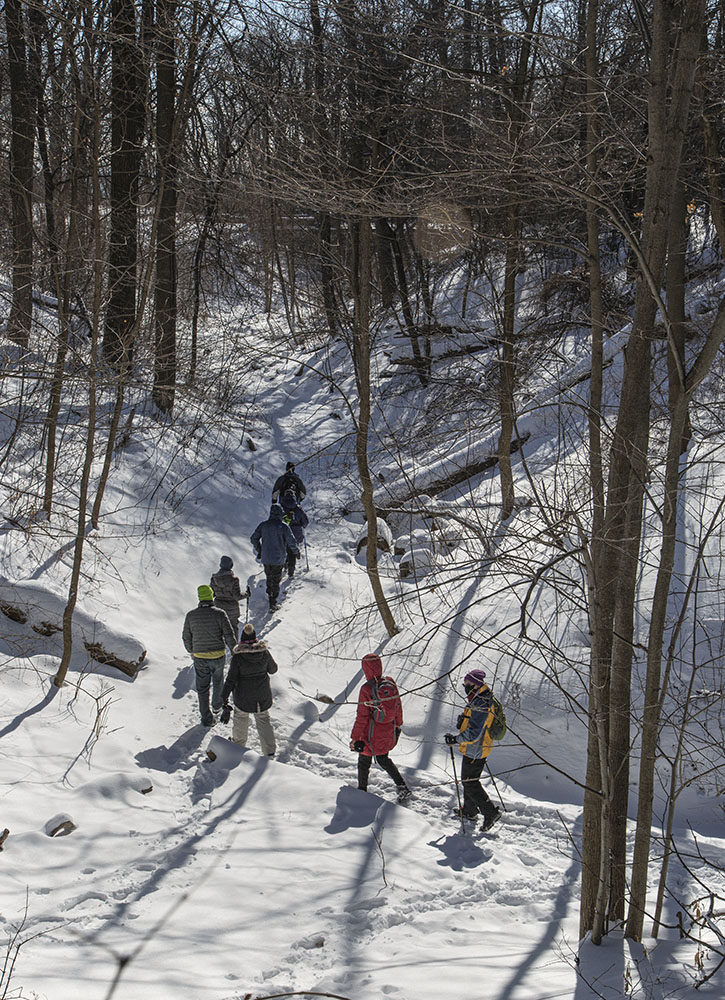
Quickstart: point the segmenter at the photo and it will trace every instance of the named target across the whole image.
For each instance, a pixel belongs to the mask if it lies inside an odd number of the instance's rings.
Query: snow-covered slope
[[[469,552],[451,542],[438,569],[422,579],[398,580],[392,555],[381,562],[402,631],[389,641],[374,608],[366,575],[356,551],[361,519],[349,511],[354,482],[346,412],[310,357],[261,360],[248,392],[258,409],[212,427],[172,429],[159,440],[150,421],[139,421],[113,475],[110,508],[90,552],[79,620],[130,655],[148,651],[135,680],[106,669],[85,674],[86,656],[77,657],[65,688],[50,688],[58,648],[3,644],[3,699],[0,714],[0,829],[11,829],[0,856],[0,928],[16,965],[0,978],[0,996],[134,1000],[236,1000],[294,993],[366,1000],[437,1000],[461,996],[527,1000],[555,997],[683,996],[695,985],[693,945],[668,932],[645,952],[612,934],[601,949],[577,950],[580,804],[586,731],[558,684],[586,664],[586,628],[576,601],[538,591],[529,601],[526,635],[513,581],[524,580],[527,554],[537,550],[532,515],[521,509],[514,528],[496,526],[494,479],[480,481],[476,516],[488,551]],[[181,643],[182,621],[223,554],[232,555],[240,580],[251,585],[249,614],[281,667],[273,680],[277,759],[259,757],[253,726],[249,751],[229,749],[211,762],[205,749],[215,735],[199,726],[192,667]],[[511,732],[489,760],[506,813],[493,833],[461,832],[454,816],[456,790],[450,755],[442,740],[461,708],[460,678],[474,664],[484,666],[506,702]],[[374,769],[368,794],[356,790],[355,756],[348,748],[364,652],[378,651],[404,691],[405,727],[393,756],[415,793],[408,807],[397,806],[388,776]],[[248,537],[267,513],[271,482],[291,458],[308,484],[308,552],[295,579],[284,583],[282,607],[271,617]],[[32,587],[38,607],[56,609],[68,570],[63,554],[48,559],[48,540],[8,528],[2,537],[3,599]],[[706,788],[688,818],[711,856],[725,859],[725,841]],[[552,474],[557,431],[532,417],[528,459],[542,483]],[[539,638],[559,615],[562,663],[549,662]],[[438,499],[457,515],[472,517],[464,490]],[[48,828],[65,818],[76,828],[65,836],[48,837]],[[148,502],[150,480],[177,459]],[[352,381],[341,362],[336,383],[351,393]],[[720,996],[716,980],[699,993]]]

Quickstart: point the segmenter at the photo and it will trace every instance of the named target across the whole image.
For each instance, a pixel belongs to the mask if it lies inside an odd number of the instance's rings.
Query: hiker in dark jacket
[[[290,527],[299,547],[304,543],[304,529],[309,525],[309,519],[299,503],[293,490],[289,489],[282,496],[280,502],[285,513],[283,519]],[[293,578],[297,560],[297,558],[288,548],[286,566],[289,578]]]
[[[215,725],[213,711],[218,711],[222,706],[222,692],[226,645],[231,650],[235,647],[236,639],[225,611],[214,606],[214,593],[211,587],[202,584],[197,590],[199,601],[198,607],[188,612],[184,623],[182,637],[185,648],[192,655],[195,672],[197,692],[202,724],[206,726]],[[210,687],[212,691],[212,702],[210,710],[209,697]]]
[[[369,653],[362,658],[362,668],[367,681],[360,688],[356,719],[351,733],[350,748],[358,753],[358,788],[366,791],[373,755],[378,764],[388,773],[397,786],[399,803],[405,801],[411,794],[397,768],[387,754],[397,744],[403,723],[402,706],[397,687],[392,677],[382,677],[382,661],[378,655]]]
[[[276,608],[282,574],[287,558],[288,550],[292,551],[296,559],[299,557],[299,548],[290,527],[283,520],[284,512],[281,505],[276,503],[271,505],[269,519],[260,523],[250,537],[251,542],[257,556],[263,562],[266,579],[266,589],[269,600],[270,610]]]
[[[463,682],[468,704],[458,719],[458,734],[445,734],[445,742],[450,746],[457,745],[463,757],[461,768],[461,778],[463,786],[463,797],[462,814],[464,818],[474,819],[480,811],[483,817],[482,830],[488,830],[501,818],[501,812],[491,800],[481,785],[480,778],[493,745],[490,729],[494,719],[492,691],[485,681],[486,673],[479,668],[468,671]]]
[[[297,498],[300,502],[304,500],[306,496],[306,489],[305,485],[299,476],[295,472],[295,464],[287,461],[285,473],[278,477],[273,486],[272,498],[272,502],[279,502],[280,497],[289,489],[293,489]]]
[[[242,593],[238,577],[232,573],[233,561],[230,556],[222,556],[220,560],[220,569],[211,576],[210,584],[214,592],[214,605],[227,613],[235,638],[238,637],[238,626],[240,614],[239,601],[246,595]]]
[[[222,720],[228,719],[230,708],[228,701],[229,695],[233,692],[234,708],[232,741],[242,746],[247,744],[250,714],[254,716],[262,751],[267,756],[274,756],[276,751],[275,737],[269,714],[273,702],[269,675],[277,672],[278,666],[263,641],[257,639],[254,626],[249,622],[244,625],[239,643],[234,650],[229,670],[222,694],[225,705]]]

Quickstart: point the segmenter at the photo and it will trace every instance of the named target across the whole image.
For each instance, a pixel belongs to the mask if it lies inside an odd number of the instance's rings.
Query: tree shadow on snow
[[[466,632],[460,626],[471,606],[481,581],[481,576],[477,574],[472,581],[465,595],[459,604],[459,611],[448,624],[448,635],[440,662],[438,682],[429,692],[428,702],[424,727],[426,732],[437,733],[442,731],[441,718],[443,710],[449,703],[450,691],[453,686],[451,672],[455,665],[454,659],[460,642],[460,636]],[[434,740],[421,740],[417,769],[423,771],[427,770],[435,753],[446,749]]]
[[[642,946],[635,943],[624,940],[621,932],[613,932],[603,938],[599,946],[593,945],[589,936],[585,938],[571,956],[571,964],[576,966],[576,984],[573,1000],[617,1000],[625,994],[625,965],[630,956],[630,949],[637,951],[642,955]],[[640,965],[635,957],[631,962],[633,979],[636,985],[638,975],[643,975],[640,987],[645,996],[655,997],[663,995],[661,983],[646,983],[647,962]]]
[[[52,684],[41,700],[23,712],[18,714],[11,722],[0,731],[0,739],[14,731],[29,717],[40,712],[50,704],[60,689]]]
[[[345,686],[344,690],[338,693],[332,701],[321,710],[315,702],[308,699],[303,707],[304,719],[287,738],[285,747],[278,755],[277,759],[283,763],[289,762],[295,749],[300,743],[312,726],[329,721],[339,709],[345,706],[358,684],[364,677],[361,668]],[[327,748],[320,744],[319,751],[323,754],[327,753]]]
[[[544,932],[540,939],[527,956],[517,963],[509,983],[504,985],[496,992],[491,992],[491,1000],[510,1000],[515,995],[519,995],[521,986],[525,983],[529,974],[535,975],[540,962],[546,958],[551,959],[552,951],[559,952],[561,961],[569,963],[573,969],[577,966],[577,953],[560,935],[562,924],[566,916],[568,906],[577,898],[575,892],[581,873],[581,863],[579,857],[572,857],[570,865],[564,876],[554,901],[551,918],[543,922]],[[594,1000],[594,996],[603,997],[602,993],[591,992],[588,985],[581,992],[582,982],[577,974],[577,985],[573,1000]],[[572,832],[574,840],[578,841],[581,836],[581,814]],[[567,947],[570,952],[565,954]]]
[[[122,902],[117,905],[112,918],[98,930],[88,935],[87,940],[94,941],[111,925],[123,926],[127,918],[126,914],[133,905],[159,889],[174,872],[184,867],[196,853],[199,847],[226,822],[235,818],[270,763],[267,758],[260,758],[244,783],[233,791],[225,803],[219,806],[209,818],[191,835],[184,836],[176,846],[165,847],[155,859],[156,866],[152,874]],[[179,903],[185,901],[222,861],[226,854],[226,848],[217,852],[212,863],[173,905],[169,913],[178,908]],[[175,832],[183,833],[184,827],[180,826],[176,830],[169,830],[168,840],[172,843]],[[157,931],[150,931],[149,936],[154,937]],[[224,778],[229,774],[224,770]]]
[[[191,759],[193,754],[201,745],[209,730],[200,724],[196,724],[180,735],[174,743],[170,746],[163,745],[138,752],[135,756],[136,760],[142,767],[167,773],[171,773],[181,770],[187,770],[197,765],[197,761]]]

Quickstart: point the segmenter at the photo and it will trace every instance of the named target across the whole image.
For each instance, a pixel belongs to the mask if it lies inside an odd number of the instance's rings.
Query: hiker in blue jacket
[[[309,522],[307,515],[299,504],[294,490],[288,489],[281,498],[281,504],[285,513],[283,519],[290,527],[299,548],[304,542],[304,529],[308,526]],[[288,548],[286,566],[289,578],[293,578],[296,566],[297,557]]]
[[[458,734],[445,733],[445,743],[451,747],[456,745],[463,756],[461,768],[461,778],[463,786],[463,797],[462,814],[464,818],[474,819],[480,811],[483,817],[482,830],[488,830],[501,818],[501,812],[493,803],[481,785],[480,778],[493,745],[490,729],[494,720],[493,695],[485,680],[485,671],[477,668],[468,672],[464,678],[463,684],[468,704],[457,720]]]
[[[290,527],[283,521],[284,511],[280,504],[272,503],[268,520],[258,524],[250,539],[257,557],[263,563],[266,577],[266,587],[270,610],[274,610],[277,606],[282,573],[287,560],[287,553],[289,549],[297,559],[300,553],[296,540]]]

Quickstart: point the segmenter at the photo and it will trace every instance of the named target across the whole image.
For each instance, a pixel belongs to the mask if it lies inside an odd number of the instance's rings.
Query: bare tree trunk
[[[609,817],[610,879],[607,921],[620,923],[624,920],[627,885],[627,828],[629,789],[631,679],[634,644],[635,615],[642,523],[644,491],[647,474],[646,460],[649,436],[649,383],[642,388],[639,404],[640,408],[639,432],[632,469],[626,529],[621,545],[620,569],[615,608],[614,637],[612,646],[609,699],[609,754],[610,796]]]
[[[117,377],[116,398],[108,435],[102,468],[91,513],[91,525],[94,530],[98,529],[103,498],[110,473],[116,439],[124,402],[125,378],[125,372],[123,368]]]
[[[75,269],[75,259],[78,248],[80,206],[78,202],[78,179],[80,163],[80,135],[83,115],[83,111],[78,105],[75,110],[72,144],[73,165],[72,170],[70,216],[61,285],[60,262],[59,252],[54,253],[58,309],[59,332],[46,423],[47,436],[43,509],[50,518],[52,508],[56,460],[57,426],[61,405],[66,361],[70,338],[69,313],[72,280]]]
[[[28,345],[32,320],[33,300],[33,226],[32,222],[33,182],[34,120],[26,50],[25,29],[21,3],[17,0],[6,0],[5,7],[11,118],[10,153],[10,188],[12,219],[12,241],[11,262],[12,298],[6,333],[11,339],[24,346]]]
[[[586,205],[592,361],[588,418],[589,440],[589,467],[592,513],[591,549],[588,564],[588,585],[590,634],[596,637],[600,632],[599,592],[593,567],[600,565],[600,555],[596,549],[596,539],[601,538],[605,504],[601,433],[603,382],[603,340],[604,326],[599,239],[600,229],[594,203],[590,198]],[[601,797],[593,790],[600,789],[600,749],[596,724],[591,720],[589,726],[584,817],[582,836],[582,882],[580,916],[580,937],[593,926],[599,882],[601,859]],[[590,195],[596,195],[598,166],[596,121],[598,86],[597,18],[598,14],[598,0],[588,0],[586,15],[586,97],[585,101],[587,184]],[[592,658],[590,672],[589,712],[591,717],[596,715],[595,700],[604,698],[604,691],[593,692],[593,685],[606,686],[606,670]],[[608,752],[606,745],[601,751]]]
[[[582,886],[580,900],[580,916],[579,937],[583,938],[593,926],[600,880],[602,809],[601,755],[597,702],[603,693],[602,684],[592,663],[590,670],[588,743],[582,830]]]
[[[501,519],[505,520],[513,513],[515,496],[511,456],[511,447],[515,430],[514,392],[515,374],[515,350],[516,284],[519,267],[520,191],[521,180],[517,175],[518,148],[525,120],[524,106],[529,80],[533,33],[540,7],[540,0],[533,0],[525,14],[527,23],[522,39],[512,89],[506,100],[509,129],[509,141],[511,146],[508,190],[509,202],[505,234],[506,241],[502,346],[501,351],[499,401],[501,426],[498,448],[498,460],[501,489]]]
[[[675,318],[670,352],[679,354],[679,365],[672,359],[670,363],[670,428],[666,463],[662,512],[662,541],[650,622],[642,731],[637,820],[633,857],[630,899],[626,930],[627,936],[637,940],[642,939],[646,902],[648,864],[650,851],[657,745],[661,707],[662,654],[677,535],[681,461],[688,425],[688,402],[711,358],[725,334],[725,307],[722,306],[704,347],[682,385],[681,374],[684,363],[684,332],[678,318],[683,309],[674,294]],[[682,186],[675,195],[671,233],[671,250],[675,259],[681,249],[685,210]],[[680,280],[680,264],[673,259],[670,263],[675,273],[667,278],[677,284]],[[674,223],[674,215],[679,215],[679,226]]]
[[[515,495],[511,456],[511,448],[515,427],[514,396],[515,368],[515,351],[514,338],[516,307],[516,287],[518,268],[519,237],[518,232],[518,207],[513,202],[509,208],[503,296],[503,325],[500,364],[499,404],[500,422],[500,432],[498,448],[498,460],[501,491],[501,519],[506,520],[514,511]]]
[[[327,117],[324,104],[325,82],[325,55],[323,37],[323,29],[318,0],[310,0],[310,23],[312,28],[314,69],[313,80],[314,91],[313,95],[314,107],[315,132],[319,142],[322,161],[329,153],[331,146]],[[320,263],[320,271],[324,308],[331,339],[337,335],[339,326],[335,301],[330,212],[323,210],[318,213],[318,232]]]
[[[219,201],[232,149],[228,134],[223,140],[216,180],[212,192],[206,194],[204,205],[205,209],[201,228],[194,253],[193,264],[193,308],[192,312],[190,366],[188,376],[188,384],[193,384],[196,374],[198,346],[198,323],[201,299],[202,277],[202,265],[207,243],[218,211]]]
[[[51,279],[60,306],[61,295],[58,268],[59,249],[56,228],[55,197],[56,184],[54,171],[51,166],[46,123],[46,114],[41,53],[43,48],[43,38],[47,31],[47,22],[45,10],[31,7],[28,12],[28,22],[30,33],[30,43],[28,53],[28,62],[34,89],[34,100],[38,150],[42,167],[47,246],[47,251],[51,274]],[[52,52],[52,47],[49,43],[48,50]]]
[[[604,487],[601,432],[603,376],[604,311],[602,289],[600,249],[600,227],[594,200],[597,191],[598,157],[597,99],[600,92],[597,43],[598,0],[589,0],[587,7],[585,64],[586,68],[586,148],[587,180],[590,197],[586,206],[589,288],[591,319],[591,354],[592,358],[588,420],[590,484],[593,510],[593,536],[599,538],[604,517]]]
[[[163,413],[171,413],[174,404],[176,380],[177,257],[176,252],[177,168],[178,159],[175,144],[181,133],[175,128],[176,102],[175,24],[176,14],[176,0],[161,0],[157,8],[156,43],[157,98],[156,121],[157,165],[160,190],[159,196],[156,253],[155,316],[156,334],[156,350],[152,396],[154,403]]]
[[[391,637],[398,632],[394,617],[388,604],[380,578],[378,566],[378,547],[377,514],[375,506],[373,486],[368,463],[368,439],[371,413],[370,376],[370,309],[371,287],[371,235],[369,218],[363,217],[358,221],[357,248],[357,273],[354,277],[355,293],[354,316],[354,349],[355,369],[359,400],[359,413],[356,430],[356,456],[362,491],[361,496],[363,508],[367,521],[366,567],[376,603],[387,632]]]
[[[96,265],[95,272],[94,298],[91,348],[88,369],[88,414],[85,452],[79,487],[77,524],[73,555],[73,561],[67,601],[62,617],[63,633],[63,650],[60,663],[53,682],[56,687],[64,685],[72,654],[72,625],[77,599],[87,525],[87,505],[94,454],[94,445],[96,425],[96,389],[102,285],[102,269]],[[95,116],[94,147],[94,187],[93,208],[94,230],[94,258],[98,263],[102,258],[100,187],[98,169],[100,149],[99,134],[98,107],[94,106],[93,112]]]
[[[416,373],[422,385],[426,387],[430,380],[426,373],[425,360],[421,351],[419,335],[410,304],[410,294],[406,271],[404,249],[404,242],[405,236],[402,222],[399,222],[394,235],[393,250],[393,256],[397,273],[397,280],[406,332],[410,341],[414,360]]]
[[[135,0],[112,0],[112,107],[109,260],[109,294],[103,342],[103,358],[112,365],[127,368],[131,360],[136,329],[137,267],[138,182],[141,157],[141,138],[143,130],[143,63],[137,37]]]
[[[338,334],[339,326],[335,296],[333,261],[332,231],[330,214],[324,211],[319,214],[319,226],[318,230],[321,261],[321,277],[324,307],[330,336],[333,340]]]
[[[592,660],[599,674],[616,664],[612,659],[617,605],[617,591],[622,585],[621,573],[627,528],[633,501],[632,490],[639,491],[638,466],[647,459],[641,452],[642,386],[649,386],[651,358],[650,343],[656,310],[652,289],[661,287],[667,245],[668,215],[682,149],[694,79],[694,68],[698,42],[697,27],[702,15],[702,0],[689,0],[678,45],[673,84],[669,73],[672,61],[670,46],[673,8],[663,0],[656,0],[655,8],[648,108],[649,120],[647,181],[645,196],[642,257],[637,283],[632,331],[628,345],[618,416],[611,451],[606,514],[600,539],[595,539],[593,549],[599,561],[594,570],[598,584],[597,633],[592,638]],[[591,927],[593,940],[598,943],[606,922],[598,902]],[[582,908],[581,932],[590,929]],[[585,799],[585,811],[597,805],[590,799]],[[611,834],[602,836],[602,842],[611,843]],[[582,892],[582,901],[590,899],[590,893]],[[591,818],[584,815],[584,827],[591,823]],[[609,860],[601,859],[600,872]]]
[[[395,267],[393,253],[393,245],[395,238],[395,234],[387,218],[377,218],[375,223],[376,243],[376,257],[378,264],[378,271],[381,302],[384,309],[388,309],[392,306],[396,289],[395,274]]]
[[[725,172],[720,148],[717,124],[720,111],[721,91],[716,87],[713,94],[705,84],[698,88],[702,106],[702,120],[706,173],[711,215],[720,243],[721,253],[725,253],[725,203],[723,199],[723,185],[725,181]],[[708,43],[707,32],[703,31],[702,35],[704,48]],[[721,32],[724,23],[721,13]]]

